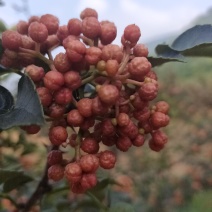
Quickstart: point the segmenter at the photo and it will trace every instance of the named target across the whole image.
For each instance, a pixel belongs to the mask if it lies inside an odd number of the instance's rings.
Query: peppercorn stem
[[[78,134],[76,139],[75,154],[75,159],[77,162],[80,158],[80,154],[81,156],[80,152],[80,148],[81,144],[82,136],[83,133],[81,129],[79,129]]]
[[[130,79],[127,79],[123,82],[125,83],[132,84],[136,86],[140,86],[139,87],[144,83],[134,80]]]

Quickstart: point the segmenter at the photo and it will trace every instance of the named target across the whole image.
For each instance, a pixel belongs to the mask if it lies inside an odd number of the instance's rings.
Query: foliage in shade
[[[11,110],[12,110],[12,109],[14,106],[14,101],[13,97],[9,91],[7,89],[0,85],[0,114],[2,114],[6,113]]]
[[[5,112],[0,115],[1,122],[0,123],[0,129],[7,129],[16,126],[22,126],[35,124],[36,125],[40,125],[44,124],[44,120],[43,113],[40,102],[39,98],[32,82],[28,76],[24,75],[23,75],[20,80],[18,84],[18,91],[17,100],[13,108],[12,108],[10,103],[6,109],[5,107]],[[7,93],[9,94],[3,97],[5,98],[4,102],[6,103],[11,100],[11,94]],[[0,91],[1,91],[2,94],[2,88]]]
[[[18,187],[23,185],[28,182],[33,181],[33,178],[25,174],[21,171],[14,171],[1,169],[0,172],[0,184],[3,184],[3,192],[9,192]]]

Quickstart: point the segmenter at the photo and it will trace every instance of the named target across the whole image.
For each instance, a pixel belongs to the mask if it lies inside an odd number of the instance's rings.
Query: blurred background
[[[180,63],[172,62],[155,69],[159,79],[160,88],[157,100],[164,100],[168,102],[171,108],[170,112],[171,120],[170,125],[165,129],[170,141],[160,153],[151,152],[146,144],[140,148],[133,148],[127,153],[120,153],[116,169],[112,171],[111,176],[115,176],[124,186],[121,188],[117,186],[113,188],[114,200],[120,199],[132,203],[138,212],[173,211],[184,211],[189,212],[212,211],[212,99],[212,58],[188,58],[186,63]],[[99,14],[99,20],[111,20],[117,25],[118,35],[115,43],[120,44],[120,38],[126,25],[134,23],[140,27],[142,34],[140,41],[148,46],[150,55],[155,55],[154,48],[159,44],[170,43],[180,34],[187,29],[198,24],[212,24],[212,2],[205,0],[170,1],[138,0],[77,0],[44,1],[22,0],[2,0],[3,4],[0,8],[0,18],[7,28],[11,28],[20,20],[26,20],[32,15],[41,15],[47,13],[56,15],[60,20],[60,25],[67,24],[70,18],[77,17],[84,8],[89,7],[96,9]],[[29,172],[31,167],[36,167],[35,173],[39,174],[40,162],[44,151],[40,151],[39,155],[30,156],[30,151],[18,160]],[[2,138],[13,143],[20,137],[21,131],[5,132]],[[45,143],[45,133],[30,137],[31,145],[37,148],[37,139]],[[4,165],[13,162],[10,150],[7,155],[8,159]]]

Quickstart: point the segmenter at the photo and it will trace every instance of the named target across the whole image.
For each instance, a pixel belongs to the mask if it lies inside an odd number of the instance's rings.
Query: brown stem
[[[91,75],[88,77],[82,80],[81,85],[83,85],[93,80],[94,78],[95,80],[95,76],[96,78],[97,72],[95,71],[93,71],[92,75]]]
[[[37,186],[36,190],[34,192],[28,200],[25,205],[21,205],[21,210],[19,211],[24,212],[29,212],[32,207],[40,200],[41,200],[44,194],[49,192],[50,190],[51,192],[51,187],[48,183],[48,167],[49,167],[46,163],[45,171],[44,169],[44,174],[39,183]]]
[[[83,130],[79,129],[78,134],[76,139],[75,154],[75,159],[77,162],[80,158],[80,148],[82,137],[82,131]]]
[[[118,74],[121,74],[124,70],[124,69],[128,62],[130,58],[130,48],[128,47],[127,46],[124,50],[124,55],[119,68],[118,70]]]
[[[87,44],[91,47],[92,46],[94,46],[94,41],[82,35],[80,35],[79,38],[83,40],[83,42]]]
[[[123,82],[125,83],[132,84],[136,86],[140,86],[139,87],[144,83],[134,80],[130,79],[127,79]]]
[[[51,66],[53,62],[47,58],[39,52],[32,50],[19,47],[21,48],[19,48],[20,52],[19,55],[23,55],[24,52],[26,56],[28,55],[29,57],[29,55],[33,57],[38,58],[43,61],[48,65]]]

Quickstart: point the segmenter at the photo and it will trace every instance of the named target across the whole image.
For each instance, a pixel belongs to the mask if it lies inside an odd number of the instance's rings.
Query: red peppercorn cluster
[[[162,150],[169,139],[161,129],[169,124],[169,106],[165,101],[151,102],[158,96],[158,85],[157,76],[148,60],[148,48],[143,44],[138,44],[141,33],[139,27],[134,24],[129,25],[125,28],[121,40],[121,46],[112,43],[117,36],[117,29],[114,23],[109,21],[99,21],[97,12],[91,8],[87,8],[80,13],[80,18],[71,18],[66,25],[60,26],[58,18],[49,14],[39,17],[33,16],[27,22],[21,21],[17,24],[16,31],[8,30],[2,33],[2,44],[5,49],[0,63],[6,67],[22,67],[34,83],[42,105],[45,116],[52,122],[49,131],[49,139],[54,149],[48,153],[48,175],[50,179],[57,181],[65,177],[70,184],[71,190],[76,193],[82,193],[96,185],[97,181],[96,172],[99,167],[110,169],[114,167],[116,162],[116,156],[108,147],[115,146],[119,150],[125,152],[132,146],[140,147],[147,141],[151,150],[158,151]],[[70,161],[65,161],[60,146],[74,148],[75,153]],[[38,126],[26,126],[21,128],[30,133],[36,133],[40,130]],[[57,47],[63,47],[63,51],[53,57],[51,51]],[[107,146],[108,150],[101,150],[102,145]],[[69,129],[72,129],[72,134]]]

